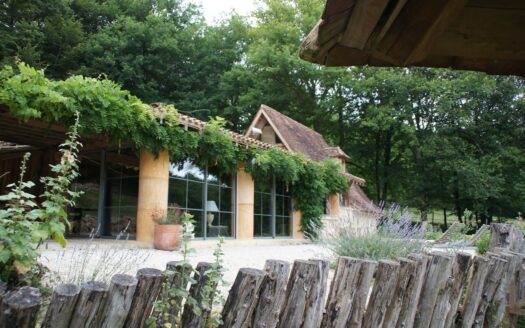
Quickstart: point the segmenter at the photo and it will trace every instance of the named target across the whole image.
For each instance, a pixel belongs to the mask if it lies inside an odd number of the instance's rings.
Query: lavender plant
[[[405,257],[412,253],[418,253],[422,252],[425,246],[424,234],[425,230],[421,224],[414,224],[410,214],[407,209],[402,209],[399,205],[395,204],[388,209],[384,209],[378,213],[363,213],[355,212],[352,216],[344,217],[339,220],[334,222],[318,232],[320,243],[326,247],[335,256],[347,256],[374,260],[387,259],[396,259],[400,257]],[[362,222],[371,221],[376,223],[377,229],[373,230],[361,224],[357,225],[356,222]]]

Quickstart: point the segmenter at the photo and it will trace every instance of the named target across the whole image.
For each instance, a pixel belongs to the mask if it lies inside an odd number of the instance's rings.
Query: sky
[[[200,3],[202,6],[205,18],[209,23],[213,23],[222,14],[230,12],[233,8],[238,14],[244,15],[249,14],[255,7],[255,0],[197,0],[196,2]]]

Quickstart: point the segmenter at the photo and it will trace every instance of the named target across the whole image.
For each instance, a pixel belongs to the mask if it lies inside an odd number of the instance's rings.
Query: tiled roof
[[[328,145],[321,134],[266,105],[261,105],[259,112],[265,116],[281,140],[290,151],[299,152],[304,154],[311,159],[317,161],[321,161],[329,158],[340,157],[349,158],[339,147],[332,147]],[[251,131],[247,131],[247,136],[251,136]]]

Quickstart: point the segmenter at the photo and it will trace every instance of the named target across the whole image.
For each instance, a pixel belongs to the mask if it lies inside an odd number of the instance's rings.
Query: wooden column
[[[156,211],[167,211],[167,206],[169,183],[169,155],[167,150],[161,151],[157,157],[143,149],[140,154],[139,175],[139,188],[137,210],[137,240],[142,241],[153,241],[154,226],[154,222],[151,215]]]
[[[331,217],[338,217],[340,214],[340,209],[339,194],[328,195],[329,211],[330,218]]]
[[[301,230],[301,221],[302,215],[301,211],[293,210],[292,215],[292,238],[297,239],[304,239],[304,235],[302,231]]]
[[[237,200],[237,239],[253,239],[254,227],[254,194],[255,188],[253,179],[250,173],[245,171],[244,166],[240,166],[237,175],[237,190],[236,194]]]

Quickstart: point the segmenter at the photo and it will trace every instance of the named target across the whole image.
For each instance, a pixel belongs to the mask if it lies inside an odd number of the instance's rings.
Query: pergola
[[[365,65],[395,67],[414,66],[437,67],[482,71],[491,74],[502,74],[525,75],[525,1],[517,0],[327,0],[321,19],[305,39],[300,50],[300,56],[305,60],[327,66],[361,66]]]

